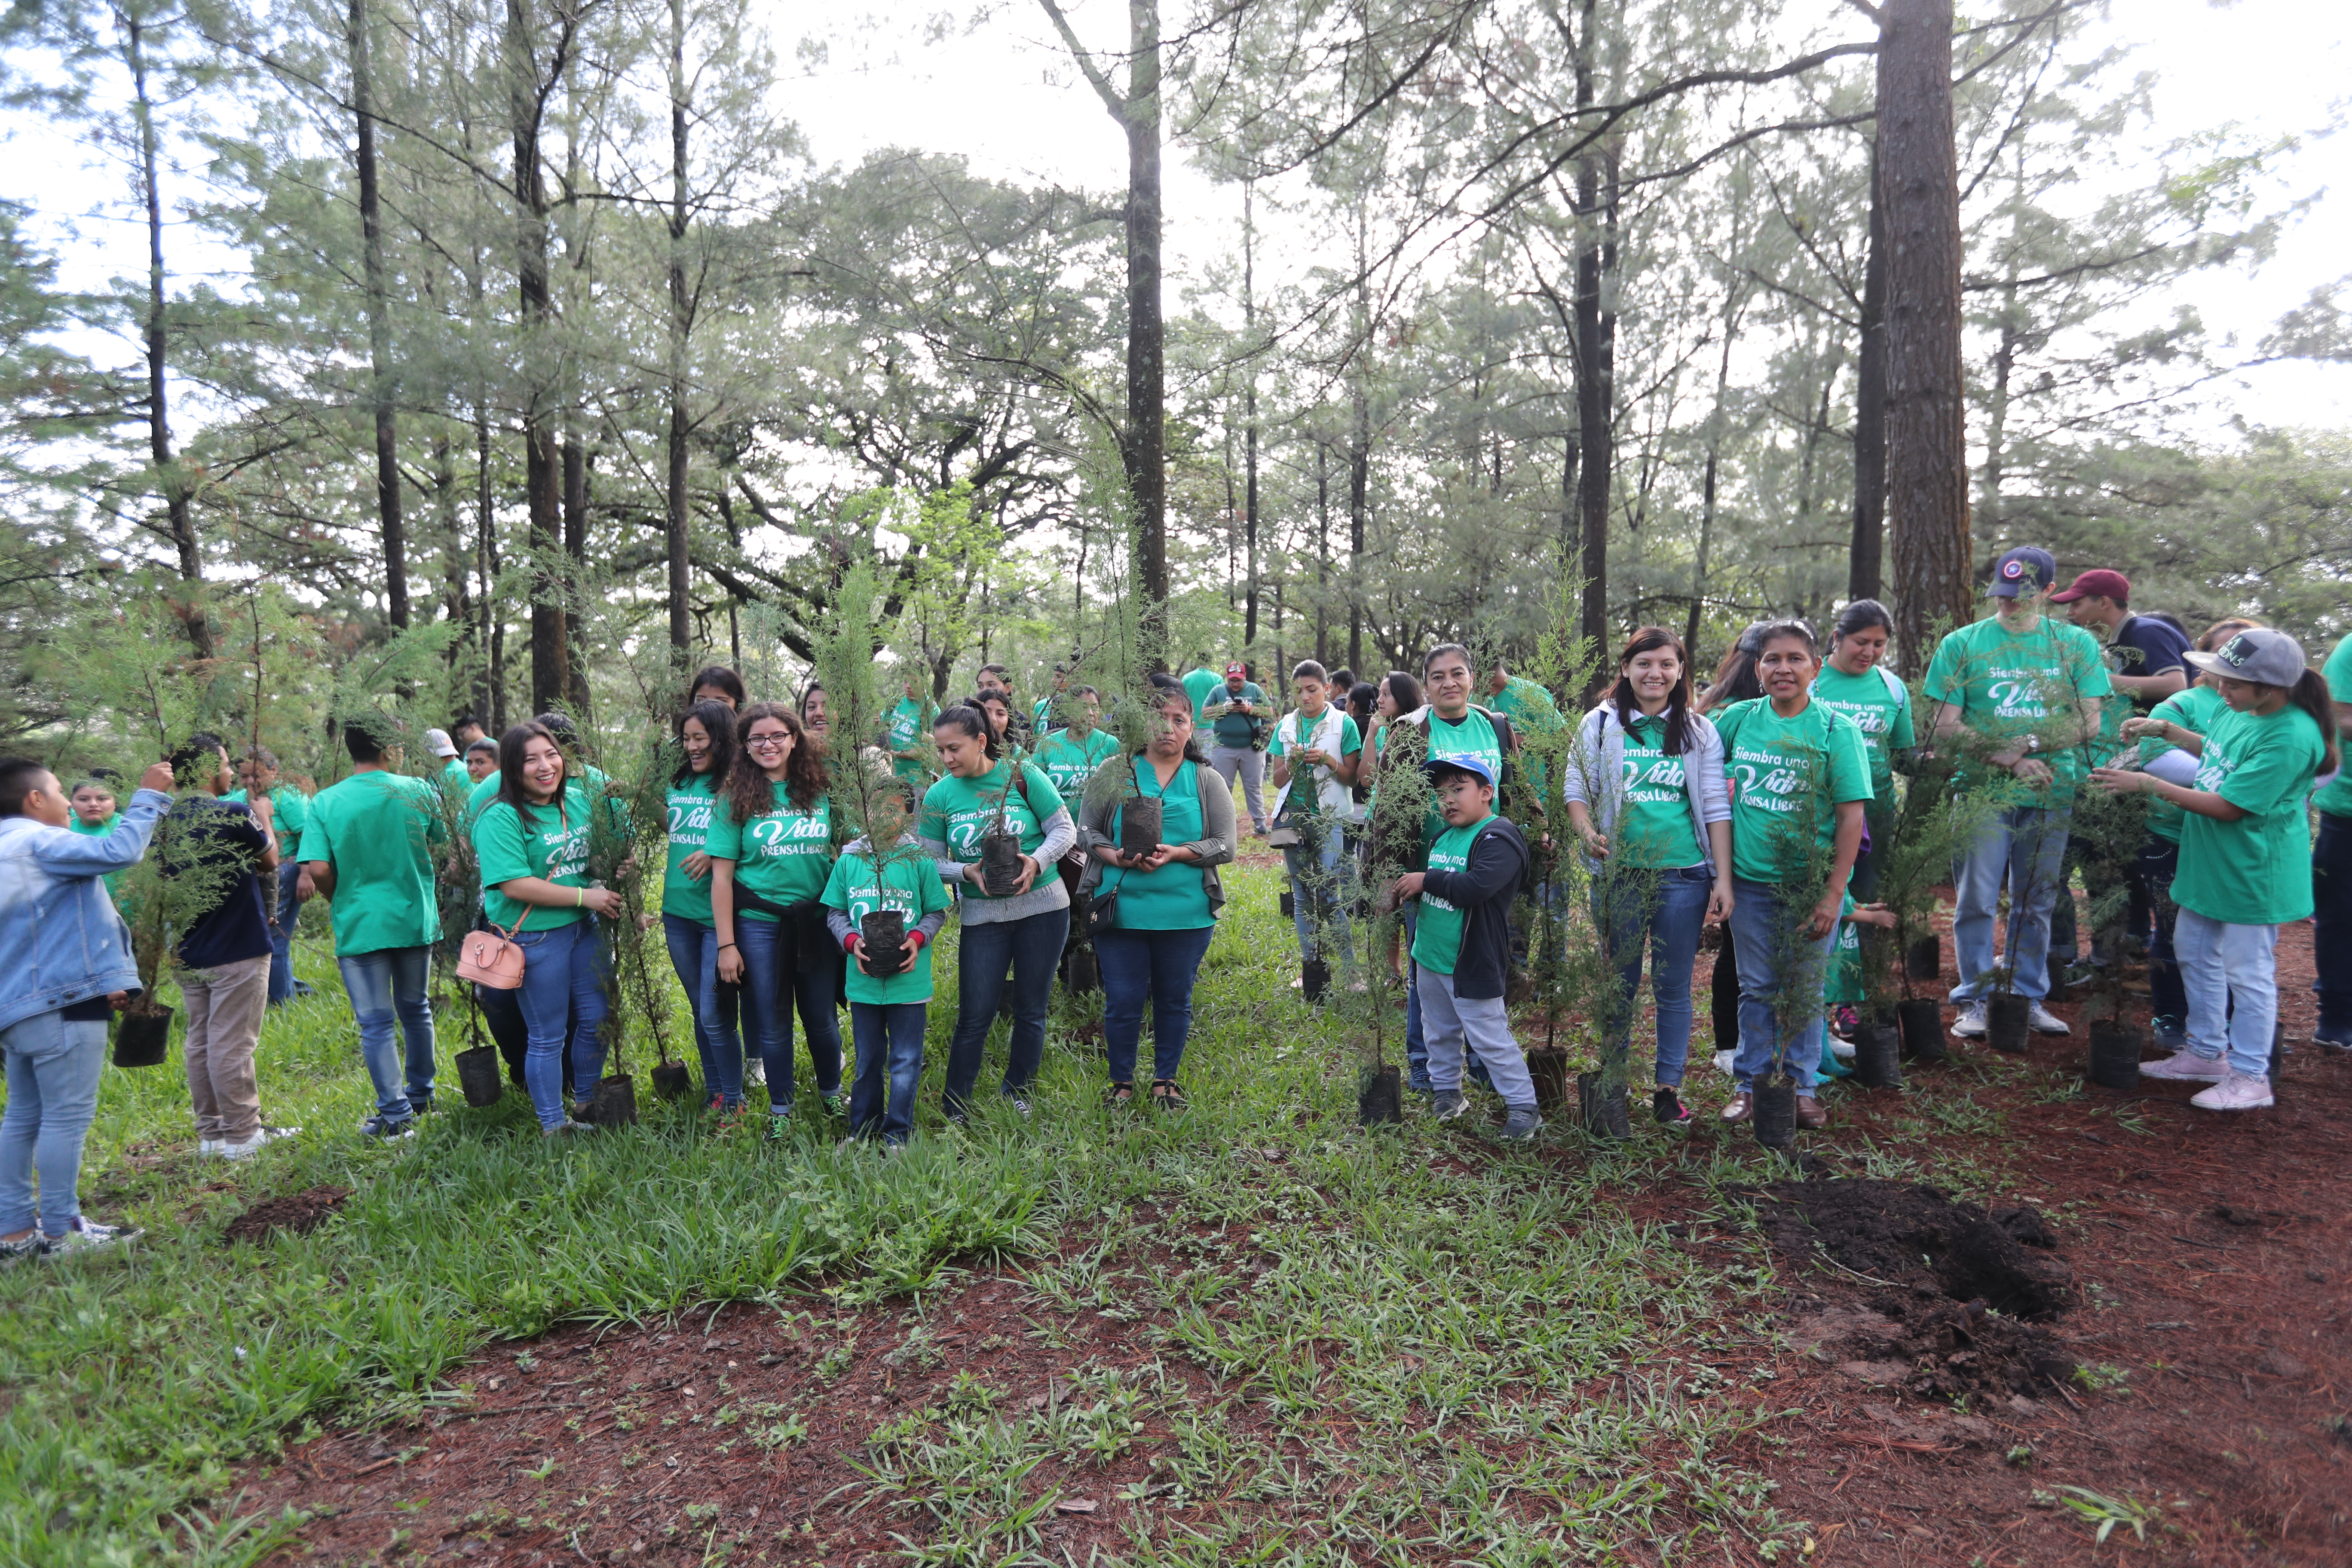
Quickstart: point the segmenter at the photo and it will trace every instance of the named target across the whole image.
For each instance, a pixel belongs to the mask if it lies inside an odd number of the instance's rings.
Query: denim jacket
[[[143,788],[135,792],[113,832],[102,837],[81,835],[18,816],[0,817],[0,1029],[73,1003],[140,987],[127,928],[100,878],[138,863],[173,796]]]

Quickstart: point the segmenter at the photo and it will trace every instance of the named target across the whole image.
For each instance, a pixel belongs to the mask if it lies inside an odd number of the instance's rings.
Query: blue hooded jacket
[[[113,831],[105,837],[86,836],[20,816],[0,817],[0,1028],[90,998],[141,987],[126,927],[100,878],[138,863],[172,799],[166,793],[142,788],[135,792]]]

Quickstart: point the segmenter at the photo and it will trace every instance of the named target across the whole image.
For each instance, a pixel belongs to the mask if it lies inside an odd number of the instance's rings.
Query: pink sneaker
[[[2225,1058],[2203,1058],[2185,1047],[2171,1057],[2160,1061],[2143,1064],[2140,1069],[2143,1076],[2167,1079],[2221,1082],[2231,1075]]]
[[[2275,1103],[2269,1079],[2264,1076],[2239,1074],[2233,1071],[2210,1087],[2193,1096],[2189,1103],[2198,1108],[2211,1110],[2227,1111],[2268,1108]]]

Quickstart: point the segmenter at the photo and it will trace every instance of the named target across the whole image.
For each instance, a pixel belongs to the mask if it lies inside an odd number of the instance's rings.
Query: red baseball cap
[[[2071,603],[2089,595],[2100,595],[2120,604],[2127,602],[2130,589],[2128,580],[2120,573],[2108,569],[2093,569],[2080,574],[2067,588],[2050,595],[2050,602],[2056,604]]]
[[[1246,676],[1246,667],[1243,662],[1237,662],[1229,663],[1225,669],[1225,673],[1228,677],[1234,676]]]

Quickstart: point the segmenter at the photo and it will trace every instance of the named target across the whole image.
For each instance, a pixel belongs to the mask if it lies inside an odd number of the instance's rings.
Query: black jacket
[[[1508,912],[1529,868],[1529,849],[1518,828],[1507,817],[1490,816],[1474,838],[1463,872],[1426,871],[1423,891],[1450,902],[1464,914],[1464,933],[1453,976],[1454,994],[1469,1000],[1503,997],[1511,952]]]

